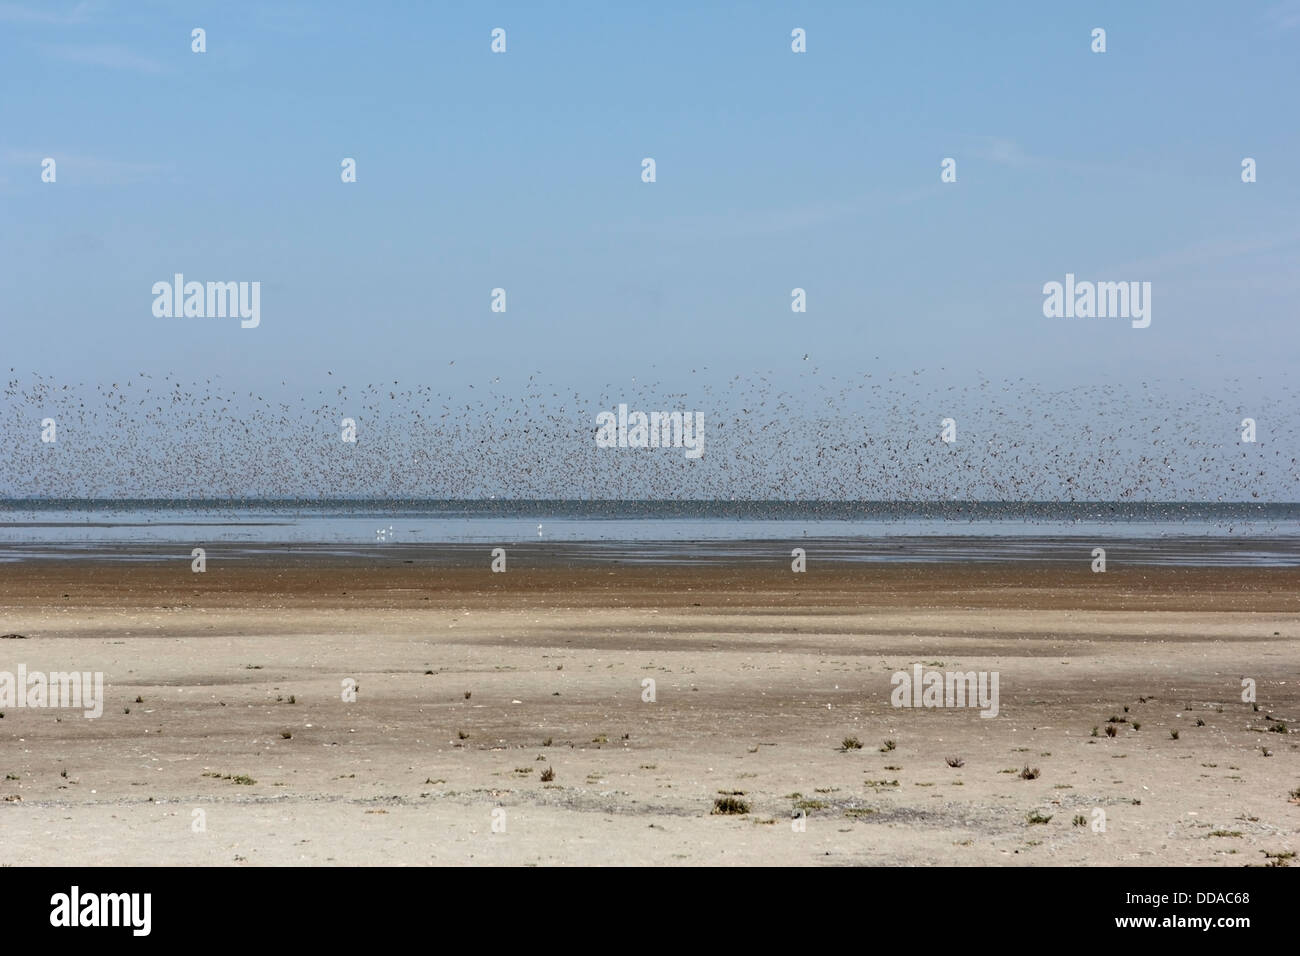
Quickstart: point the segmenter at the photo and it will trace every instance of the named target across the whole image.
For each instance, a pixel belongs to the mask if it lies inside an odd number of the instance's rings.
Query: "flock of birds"
[[[253,391],[226,386],[217,377],[193,381],[141,372],[114,382],[64,382],[11,369],[0,406],[6,454],[0,464],[0,497],[253,498],[447,498],[954,501],[1296,501],[1300,480],[1296,394],[1285,384],[1225,382],[1217,395],[1185,380],[1158,385],[1053,388],[1026,380],[957,383],[941,370],[838,378],[800,363],[791,370],[720,379],[707,373],[685,392],[655,382],[612,383],[585,394],[547,382],[540,371],[514,384],[493,377],[454,392],[394,381],[353,386],[333,383],[307,388],[283,382]],[[678,448],[597,448],[596,415],[621,403],[632,409],[703,413],[704,455],[692,461]],[[1257,441],[1242,442],[1243,418],[1257,422]],[[955,442],[941,440],[944,418],[953,419]],[[344,441],[344,418],[356,421],[355,442]],[[43,440],[47,418],[55,421],[54,441]]]

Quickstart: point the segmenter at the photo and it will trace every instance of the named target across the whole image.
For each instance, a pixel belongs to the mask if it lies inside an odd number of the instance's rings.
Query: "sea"
[[[232,553],[309,548],[328,553],[370,555],[385,547],[553,546],[575,556],[633,561],[724,561],[814,545],[819,559],[842,561],[1089,561],[1094,547],[1133,563],[1196,566],[1300,566],[1300,503],[725,501],[640,500],[269,500],[0,499],[0,562],[38,558],[144,558],[175,555],[177,548],[221,546]]]

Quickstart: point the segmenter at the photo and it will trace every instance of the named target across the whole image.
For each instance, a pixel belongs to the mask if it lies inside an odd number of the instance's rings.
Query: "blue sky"
[[[939,379],[1026,378],[1036,382],[1136,385],[1163,377],[1210,394],[1226,378],[1268,390],[1298,365],[1300,142],[1293,95],[1300,86],[1300,2],[781,4],[178,3],[0,1],[0,295],[7,367],[70,381],[110,381],[139,370],[236,384],[417,381],[455,392],[497,377],[520,384],[533,372],[580,392],[647,377],[683,388],[705,366],[711,385],[760,371],[795,376],[805,356],[835,374],[943,369]],[[178,272],[190,279],[261,281],[262,325],[250,331],[227,319],[155,319],[151,285]],[[1121,319],[1045,319],[1041,286],[1070,272],[1083,279],[1151,281],[1152,326],[1138,331]],[[357,159],[358,183],[340,183],[341,158]],[[808,313],[790,313],[791,288],[807,289]],[[957,159],[958,182],[939,183],[942,158]],[[58,183],[39,181],[44,156],[58,160]],[[507,289],[508,312],[489,311],[492,288]],[[1257,159],[1258,183],[1240,182],[1244,156]],[[190,52],[191,28],[207,30],[207,53]],[[507,53],[490,53],[492,28],[507,30]],[[806,29],[808,53],[790,52],[792,28]],[[1090,51],[1092,28],[1107,29],[1107,53]],[[657,183],[641,182],[641,159],[656,159]]]

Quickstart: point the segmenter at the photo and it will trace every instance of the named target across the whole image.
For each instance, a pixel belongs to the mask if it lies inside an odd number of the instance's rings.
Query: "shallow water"
[[[634,562],[749,561],[816,541],[819,559],[842,561],[1075,561],[1100,545],[1112,555],[1119,546],[1128,560],[1151,564],[1288,566],[1300,565],[1300,504],[1192,503],[971,503],[586,501],[213,501],[209,502],[8,500],[0,502],[0,561],[42,556],[143,558],[152,555],[174,557],[176,547],[249,546],[262,553],[267,546],[311,546],[320,553],[369,553],[395,546],[565,544],[570,558]]]

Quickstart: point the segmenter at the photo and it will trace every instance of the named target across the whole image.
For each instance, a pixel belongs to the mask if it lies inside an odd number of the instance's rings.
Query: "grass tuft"
[[[749,803],[739,797],[731,795],[726,795],[715,798],[712,815],[731,815],[748,814],[751,808]]]

